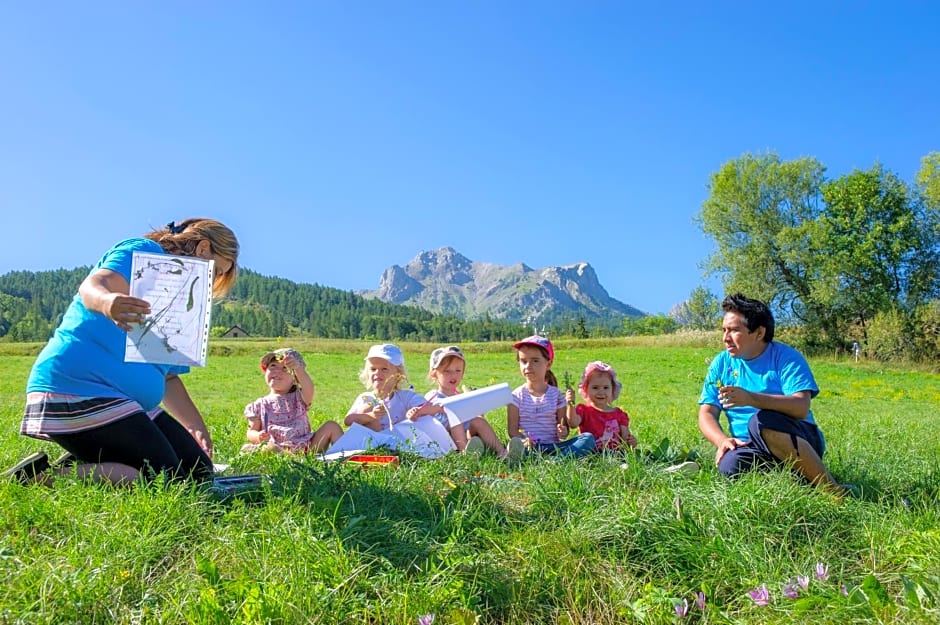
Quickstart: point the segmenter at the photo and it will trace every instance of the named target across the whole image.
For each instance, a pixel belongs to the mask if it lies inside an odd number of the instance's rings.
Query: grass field
[[[243,405],[267,392],[257,360],[280,341],[214,341],[208,366],[184,377],[214,436],[217,462],[231,463],[235,472],[264,472],[274,480],[263,500],[220,503],[199,487],[164,484],[119,491],[63,479],[52,489],[0,482],[0,623],[420,623],[433,614],[434,623],[940,623],[940,434],[940,374],[832,359],[811,360],[822,393],[812,405],[829,443],[826,461],[839,480],[863,486],[862,497],[840,502],[801,485],[787,472],[752,474],[732,484],[714,472],[712,450],[696,429],[696,403],[708,360],[719,348],[714,335],[683,344],[671,339],[559,342],[554,370],[576,378],[588,360],[603,359],[615,366],[625,387],[618,404],[629,412],[641,450],[650,451],[667,438],[674,450],[699,452],[705,470],[691,477],[662,472],[663,464],[633,456],[615,461],[599,456],[582,462],[533,460],[512,471],[494,457],[405,458],[398,469],[367,470],[305,458],[236,455],[244,439]],[[298,340],[290,344],[304,353],[317,388],[311,420],[341,419],[360,387],[357,375],[367,343]],[[55,447],[18,435],[26,378],[39,345],[3,345],[0,350],[0,465],[9,465],[31,451]],[[522,382],[508,344],[466,345],[468,386]],[[430,387],[425,374],[430,345],[403,345],[412,382],[419,393]],[[505,411],[487,415],[497,432],[506,433]],[[766,606],[757,591],[767,588]]]

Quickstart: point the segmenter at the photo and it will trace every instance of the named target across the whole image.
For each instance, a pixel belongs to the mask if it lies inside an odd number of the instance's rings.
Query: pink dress
[[[250,420],[260,420],[262,425],[262,431],[267,431],[271,435],[271,440],[281,447],[305,450],[310,443],[313,436],[310,425],[308,413],[309,405],[303,401],[300,390],[296,390],[282,395],[272,393],[256,400],[246,406],[244,412],[245,417]]]

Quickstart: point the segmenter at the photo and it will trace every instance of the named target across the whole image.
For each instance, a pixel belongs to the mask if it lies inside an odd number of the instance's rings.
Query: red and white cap
[[[536,346],[541,348],[546,351],[549,360],[554,360],[554,350],[551,341],[547,338],[537,335],[533,335],[514,343],[514,348],[518,349],[522,346],[527,345]]]

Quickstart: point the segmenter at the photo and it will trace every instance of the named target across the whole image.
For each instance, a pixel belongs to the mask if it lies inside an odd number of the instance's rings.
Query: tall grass
[[[700,453],[704,470],[693,477],[667,473],[646,455],[557,462],[536,459],[512,471],[495,457],[476,458],[453,455],[434,461],[406,457],[398,469],[365,470],[304,457],[237,455],[245,435],[244,405],[266,391],[257,361],[264,352],[286,341],[215,341],[208,366],[186,375],[186,383],[214,433],[217,461],[231,463],[235,472],[264,472],[274,481],[263,500],[220,502],[200,487],[163,484],[118,491],[63,479],[52,489],[0,483],[0,623],[417,623],[420,615],[434,614],[436,623],[768,623],[934,623],[940,620],[940,515],[938,511],[940,375],[833,359],[812,360],[822,392],[813,407],[829,441],[828,463],[838,478],[863,486],[863,497],[840,502],[805,487],[785,471],[753,474],[732,483],[718,476],[711,465],[713,451],[696,430],[696,402],[713,344],[678,345],[645,341],[558,342],[555,372],[576,378],[587,361],[601,358],[616,366],[625,387],[619,404],[629,412],[641,449],[649,451],[667,437],[674,448]],[[340,419],[360,389],[357,375],[367,343],[291,340],[304,353],[317,388],[312,420]],[[55,448],[17,435],[26,377],[35,352],[20,346],[0,358],[0,460],[5,466],[37,448]],[[521,383],[509,344],[469,344],[466,384]],[[423,393],[429,345],[404,345],[412,384]],[[769,605],[757,605],[748,593],[766,584]],[[487,415],[497,431],[505,435],[505,412]],[[826,580],[815,576],[817,562],[829,567]],[[685,601],[691,606],[683,619],[674,608]],[[794,599],[782,594],[788,584],[799,589]],[[695,604],[696,591],[705,594],[704,611]]]

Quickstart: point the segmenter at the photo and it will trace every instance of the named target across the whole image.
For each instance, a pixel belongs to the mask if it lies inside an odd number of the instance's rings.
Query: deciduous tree
[[[716,329],[721,309],[718,297],[708,289],[702,286],[697,286],[690,294],[689,298],[673,307],[669,316],[680,326],[695,329]]]
[[[894,174],[877,165],[866,171],[856,171],[827,182],[823,166],[812,158],[783,161],[775,154],[747,155],[724,164],[711,178],[709,198],[704,202],[698,218],[704,232],[717,242],[717,251],[706,261],[705,270],[721,273],[727,291],[740,291],[768,302],[779,311],[800,321],[814,338],[830,344],[840,344],[850,323],[867,324],[876,314],[891,311],[912,313],[918,306],[936,297],[940,284],[940,228],[933,194],[940,200],[940,154],[926,158],[918,179],[918,190],[912,190]]]

